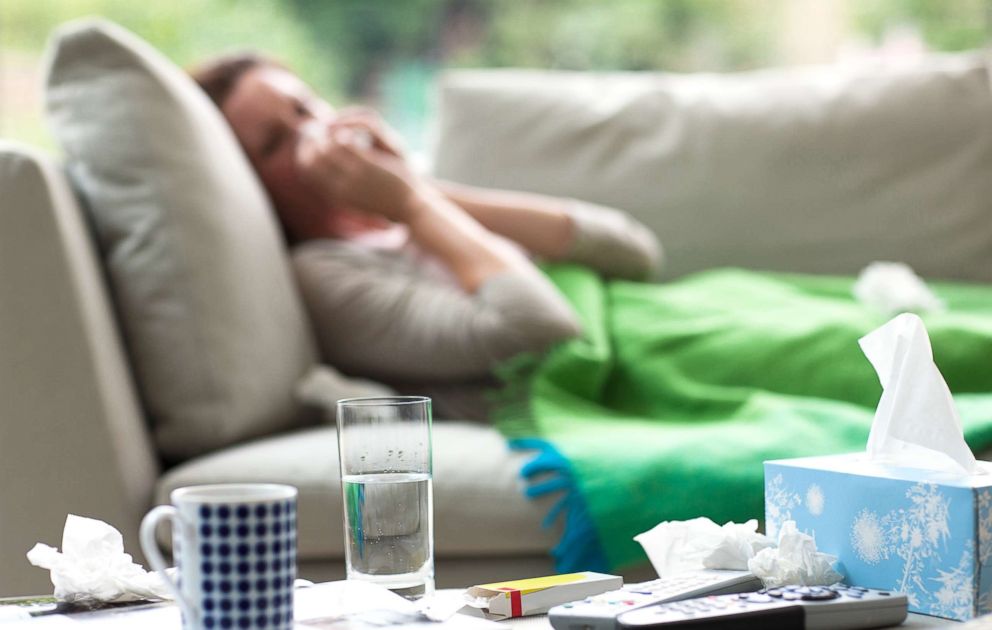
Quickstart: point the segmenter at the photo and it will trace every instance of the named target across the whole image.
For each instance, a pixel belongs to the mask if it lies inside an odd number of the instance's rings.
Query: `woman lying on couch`
[[[269,193],[291,246],[295,270],[326,361],[346,372],[433,395],[439,416],[467,418],[486,414],[481,392],[494,365],[519,353],[544,351],[556,342],[578,335],[581,327],[571,307],[535,266],[532,259],[577,262],[613,278],[644,279],[655,274],[660,264],[660,247],[651,232],[622,212],[571,200],[467,187],[433,181],[413,171],[393,133],[371,110],[336,111],[291,71],[263,57],[246,54],[216,59],[194,72],[194,78],[221,109]]]
[[[550,515],[565,514],[565,533],[555,553],[559,570],[615,569],[643,558],[632,537],[662,521],[708,516],[717,521],[745,521],[763,512],[763,460],[863,450],[881,390],[878,378],[857,341],[889,318],[852,299],[853,279],[717,269],[663,284],[623,281],[649,277],[659,264],[659,248],[650,232],[621,212],[572,201],[460,187],[431,181],[414,174],[382,121],[365,112],[335,112],[290,72],[268,61],[244,57],[218,61],[195,75],[224,112],[271,195],[292,245],[295,268],[327,361],[352,374],[376,378],[405,390],[434,396],[441,416],[476,417],[487,413],[505,435],[540,453],[522,472],[534,480],[528,494],[557,493],[562,499]],[[986,367],[992,351],[992,291],[983,286],[943,283],[932,286],[947,310],[924,314],[936,361],[960,409],[965,436],[974,450],[992,445],[992,379]],[[547,265],[538,271],[527,254],[548,261],[572,261],[580,265]],[[498,366],[504,387],[493,388],[492,371]],[[482,405],[487,388],[497,397],[498,405]],[[544,357],[516,356],[551,349]]]

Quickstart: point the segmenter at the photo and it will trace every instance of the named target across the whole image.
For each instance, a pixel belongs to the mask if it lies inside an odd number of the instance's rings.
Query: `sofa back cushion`
[[[766,71],[724,75],[679,75],[655,73],[585,74],[511,70],[451,72],[441,80],[439,136],[434,159],[436,175],[463,182],[573,196],[627,209],[657,232],[665,248],[669,277],[720,265],[815,273],[854,273],[873,260],[905,261],[925,276],[992,281],[992,91],[986,59],[978,55],[936,56],[910,66],[861,65]]]
[[[178,460],[249,438],[297,426],[303,421],[293,388],[316,361],[314,341],[294,286],[284,246],[264,191],[219,111],[186,74],[138,37],[104,20],[84,20],[59,28],[51,43],[46,95],[48,112],[57,139],[66,153],[70,174],[91,212],[142,396],[161,452],[167,459]]]

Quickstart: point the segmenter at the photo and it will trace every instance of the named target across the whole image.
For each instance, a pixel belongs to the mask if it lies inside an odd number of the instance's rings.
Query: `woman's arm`
[[[542,195],[481,188],[436,180],[433,187],[490,231],[516,242],[537,257],[553,261],[573,261],[592,267],[607,276],[642,280],[658,276],[662,263],[662,249],[655,235],[642,224],[620,210],[588,203]],[[397,134],[372,110],[360,108],[341,113],[335,125],[344,128],[363,129],[371,135],[374,147],[387,154],[402,158],[403,150]]]
[[[538,274],[509,271],[490,277],[474,294],[424,273],[396,252],[376,250],[343,241],[310,241],[294,248],[293,261],[296,278],[315,329],[323,358],[348,374],[393,382],[463,382],[485,377],[501,361],[525,352],[543,352],[556,342],[579,335],[580,325],[569,304],[546,278]]]
[[[530,261],[515,247],[498,236],[488,231],[474,219],[439,193],[428,190],[417,193],[412,199],[409,213],[405,222],[409,228],[411,239],[424,249],[439,258],[454,274],[463,288],[470,292],[474,292],[489,279],[501,273],[513,271],[519,274],[534,275],[540,274]]]
[[[380,252],[344,241],[311,241],[296,248],[293,255],[297,278],[326,360],[353,375],[408,381],[466,380],[485,376],[500,361],[523,352],[542,352],[555,342],[580,334],[578,319],[566,300],[517,247],[487,229],[426,182],[413,175],[399,156],[353,143],[344,137],[327,143],[309,142],[302,144],[298,157],[299,171],[309,185],[322,192],[329,204],[341,204],[407,224],[411,239],[445,265],[457,279],[460,287],[424,273],[415,261],[402,259],[393,252]]]
[[[569,203],[565,200],[542,195],[481,188],[437,180],[436,186],[448,199],[462,208],[486,228],[518,243],[534,255],[547,260],[560,260],[566,257],[575,236],[575,224],[567,209]]]
[[[474,187],[446,182],[437,182],[438,189],[487,228],[516,242],[538,257],[553,261],[567,260],[587,265],[608,276],[641,280],[657,276],[662,263],[662,250],[659,242],[650,230],[627,214],[615,209],[579,201],[529,193],[522,193]]]
[[[466,291],[474,292],[488,279],[498,274],[510,271],[525,274],[539,273],[525,256],[501,237],[488,230],[475,219],[449,200],[429,183],[413,173],[401,156],[375,148],[363,147],[349,130],[342,130],[330,139],[310,138],[301,142],[297,157],[298,169],[303,180],[324,196],[329,207],[342,205],[385,217],[408,226],[412,240],[442,261],[452,272]]]

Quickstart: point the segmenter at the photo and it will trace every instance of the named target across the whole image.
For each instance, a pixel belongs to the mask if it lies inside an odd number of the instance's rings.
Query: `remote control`
[[[679,574],[642,583],[626,585],[621,589],[605,593],[574,602],[552,607],[548,614],[551,624],[557,630],[615,630],[619,627],[616,620],[621,613],[664,602],[670,602],[708,595],[756,591],[762,587],[761,581],[748,571],[714,570],[698,570]]]
[[[898,593],[836,584],[829,587],[788,586],[779,588],[762,589],[753,593],[704,597],[680,602],[658,604],[622,614],[618,618],[620,630],[671,630],[685,628],[696,630],[723,628],[738,630],[750,629],[777,630],[853,630],[898,625],[907,617],[907,597]]]

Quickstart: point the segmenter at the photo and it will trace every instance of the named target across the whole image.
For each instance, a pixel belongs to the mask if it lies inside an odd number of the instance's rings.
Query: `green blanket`
[[[643,561],[645,556],[631,537],[663,521],[707,516],[718,522],[763,518],[763,460],[863,450],[882,386],[856,340],[889,320],[853,300],[851,278],[768,274],[731,270],[709,272],[658,285],[601,280],[595,273],[574,266],[549,267],[548,275],[572,303],[584,322],[584,337],[562,344],[542,359],[521,358],[503,367],[506,386],[495,420],[500,430],[522,448],[538,448],[542,453],[523,470],[532,480],[530,495],[564,491],[550,519],[565,513],[565,533],[555,553],[560,570],[614,570]],[[957,401],[968,443],[977,451],[992,445],[992,373],[987,369],[992,352],[992,287],[947,283],[931,285],[949,308],[924,316],[938,365]]]

